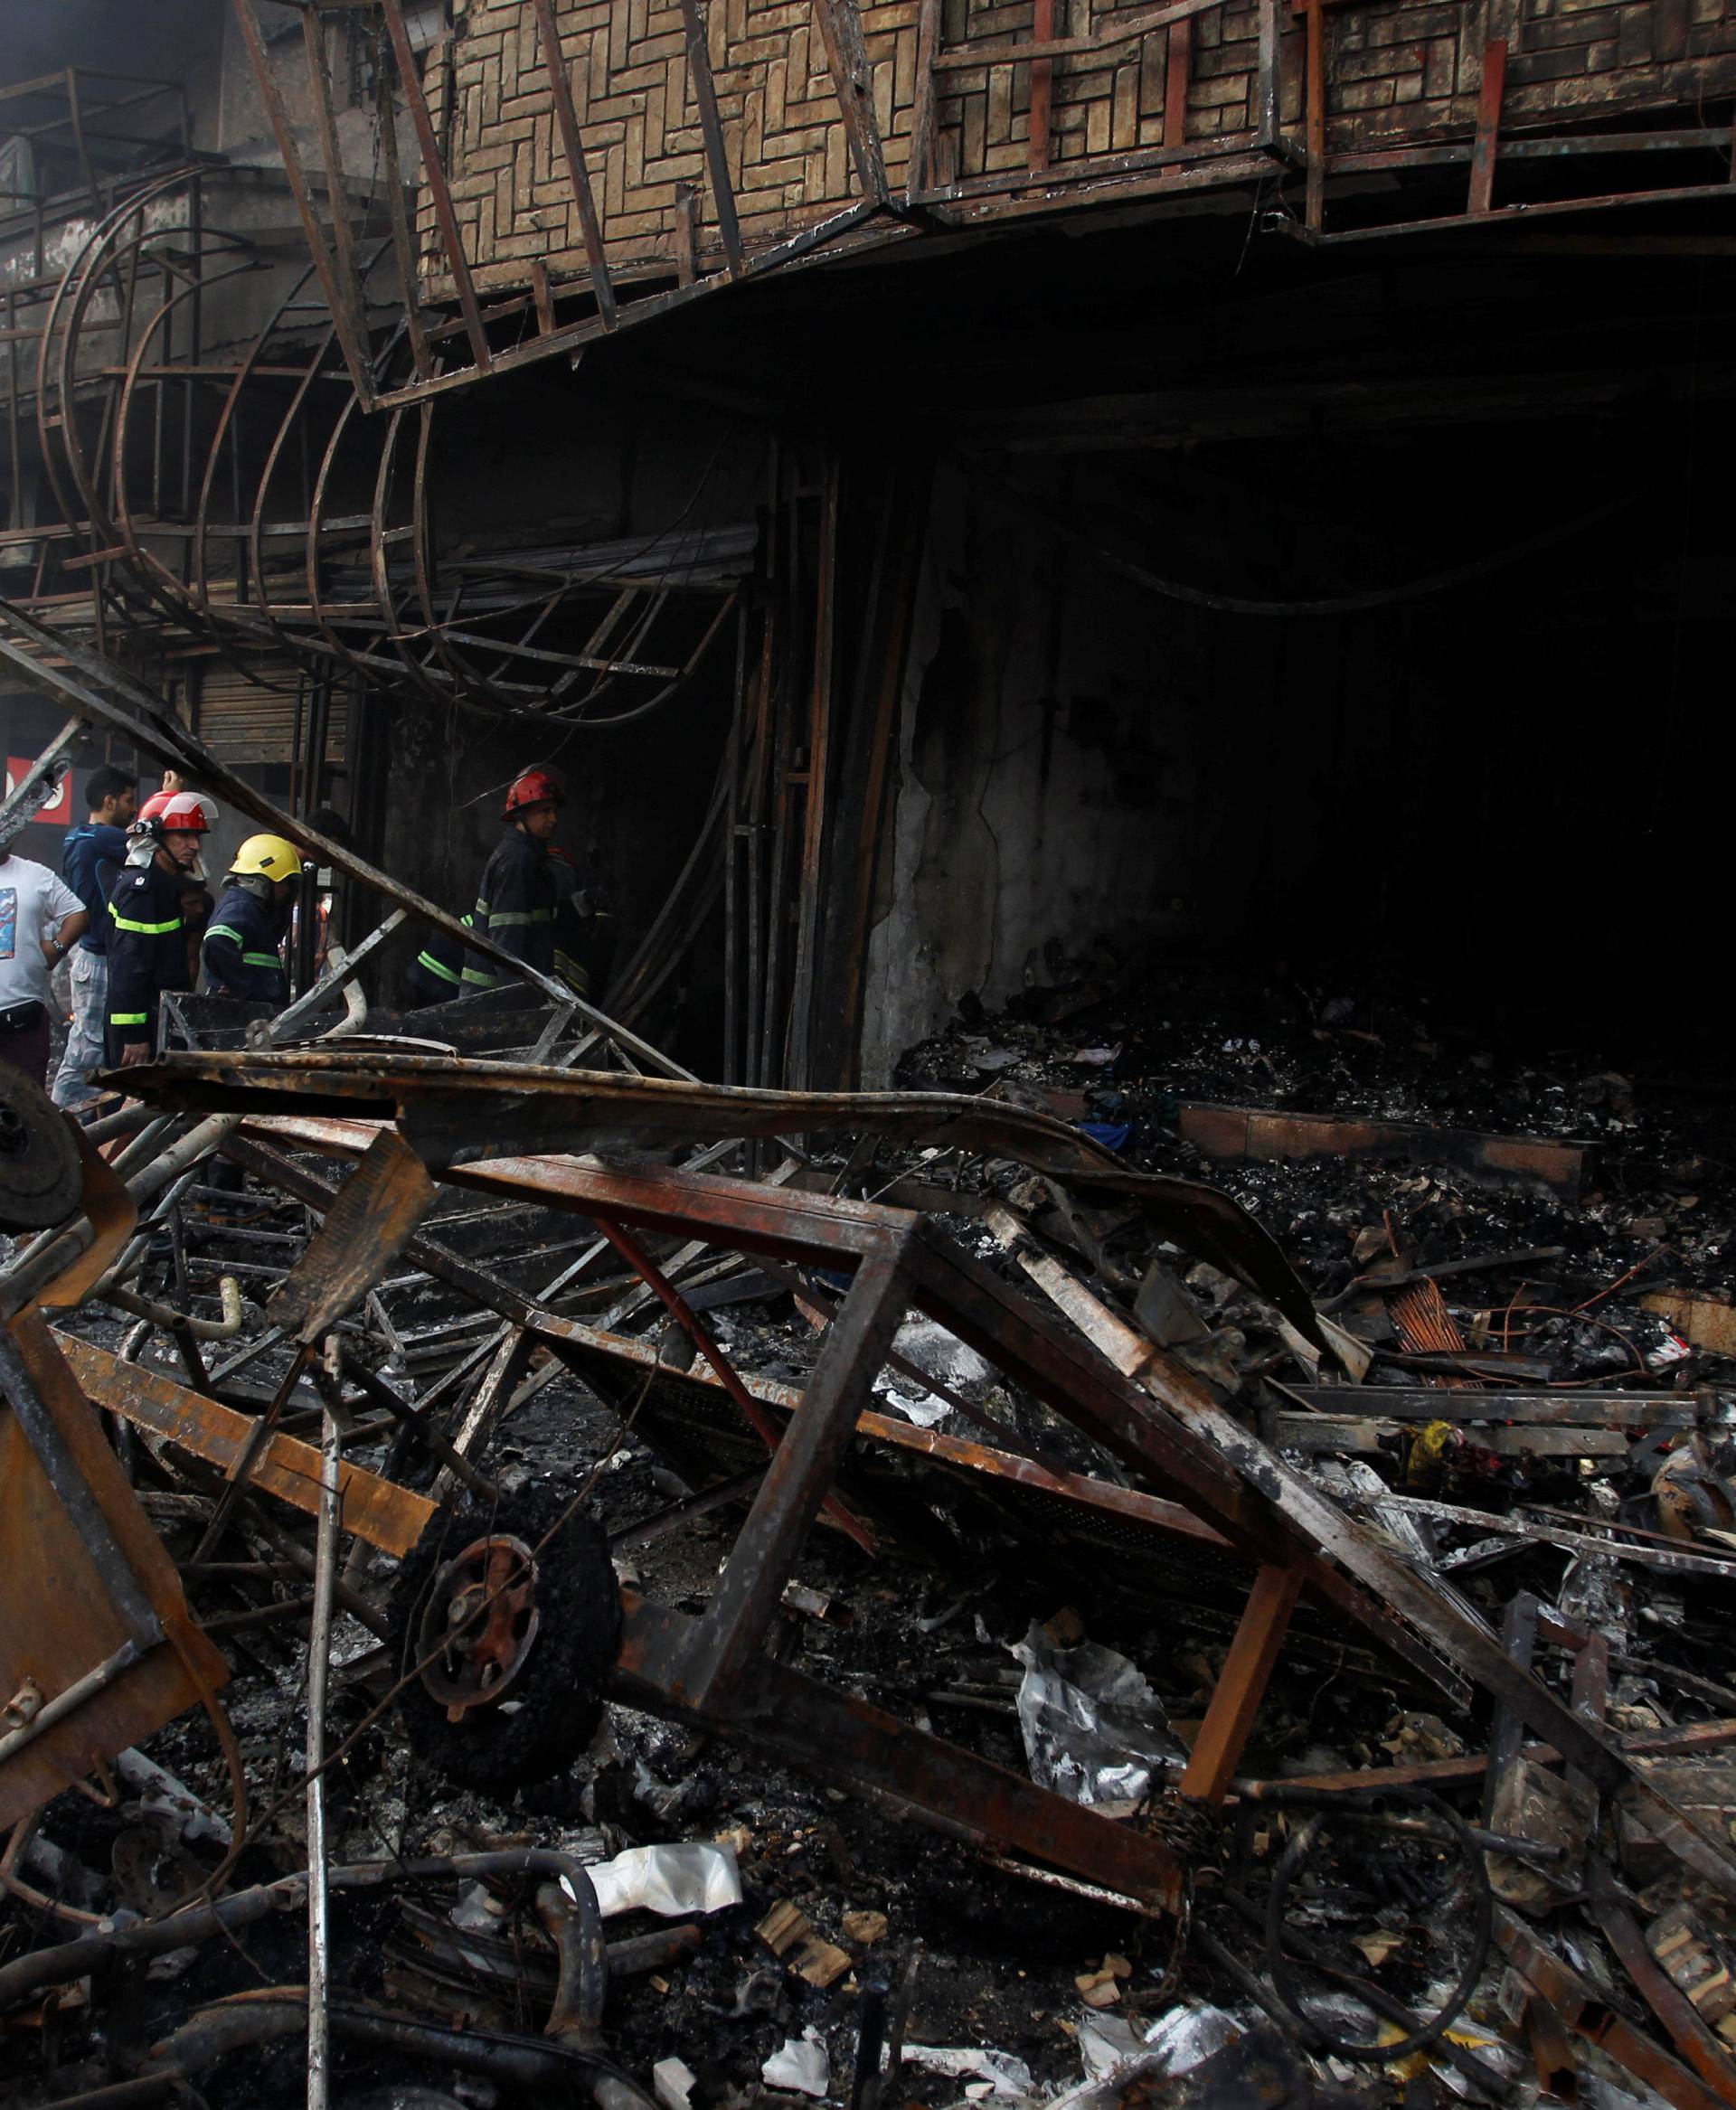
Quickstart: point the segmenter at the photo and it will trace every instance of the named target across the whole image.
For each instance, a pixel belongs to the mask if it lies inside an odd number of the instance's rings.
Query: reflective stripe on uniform
[[[242,945],[243,941],[241,933],[231,927],[212,923],[207,928],[205,935],[206,942],[214,937],[228,937],[239,947]]]
[[[145,1024],[148,1022],[148,1013],[110,1013],[109,1024],[119,1026],[126,1025]]]
[[[520,927],[536,923],[549,922],[552,920],[552,911],[545,908],[524,911],[502,911],[490,914],[487,919],[490,928],[504,927]]]
[[[249,952],[243,951],[242,957],[244,964],[266,967],[280,967],[282,964],[278,955],[275,953]]]
[[[165,935],[181,930],[184,927],[184,919],[179,916],[169,921],[152,923],[133,920],[120,915],[110,902],[109,911],[112,921],[118,929],[142,935]]]
[[[461,976],[429,953],[423,952],[417,956],[417,966],[430,974],[455,985],[460,984]]]
[[[463,982],[486,987],[494,987],[496,978],[493,974],[466,967],[463,971],[462,977]]]

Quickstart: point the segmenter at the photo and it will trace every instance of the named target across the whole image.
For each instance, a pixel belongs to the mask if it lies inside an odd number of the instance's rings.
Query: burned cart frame
[[[907,1306],[931,1316],[1153,1485],[1211,1523],[1258,1573],[1180,1786],[1183,1795],[1216,1803],[1229,1787],[1298,1594],[1329,1560],[1552,1744],[1601,1792],[1626,1791],[1668,1849],[1728,1898],[1736,1898],[1736,1867],[1721,1839],[1654,1785],[1623,1749],[1517,1663],[1471,1606],[1355,1522],[1230,1415],[1213,1389],[1080,1291],[1061,1317],[1033,1305],[920,1218],[900,1210],[636,1163],[507,1154],[518,1135],[580,1150],[742,1130],[779,1116],[788,1133],[874,1126],[842,1095],[763,1095],[662,1079],[609,1079],[522,1066],[355,1054],[177,1056],[130,1074],[142,1097],[242,1114],[373,1114],[329,1139],[347,1153],[366,1148],[395,1115],[398,1148],[363,1162],[373,1220],[392,1218],[381,1174],[389,1158],[408,1185],[438,1180],[588,1215],[659,1295],[741,1404],[748,1396],[722,1352],[633,1239],[640,1229],[851,1275],[795,1421],[772,1446],[772,1457],[706,1614],[694,1619],[630,1597],[611,1691],[624,1701],[742,1735],[972,1841],[1006,1844],[1041,1870],[1118,1891],[1148,1910],[1175,1910],[1184,1891],[1181,1863],[1162,1840],[1117,1824],[771,1662],[760,1650],[798,1552],[824,1505],[861,1542],[862,1526],[837,1502],[832,1485]],[[269,1129],[311,1141],[339,1124],[290,1118]],[[334,1247],[350,1282],[369,1276],[373,1254]],[[1190,1183],[1152,1180],[1148,1201],[1175,1205]],[[1041,1287],[1048,1263],[1020,1259]],[[319,1301],[320,1285],[303,1281],[298,1295]]]

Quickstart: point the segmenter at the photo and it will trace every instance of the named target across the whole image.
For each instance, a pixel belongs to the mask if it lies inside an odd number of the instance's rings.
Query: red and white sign
[[[72,772],[69,771],[63,778],[56,796],[33,817],[37,823],[64,827],[71,824],[72,805]],[[8,797],[34,764],[28,758],[7,757],[5,792]]]

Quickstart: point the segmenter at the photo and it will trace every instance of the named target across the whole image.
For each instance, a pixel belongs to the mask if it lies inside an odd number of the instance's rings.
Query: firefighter
[[[548,848],[567,796],[559,772],[534,768],[517,777],[508,788],[503,808],[504,833],[484,870],[473,917],[474,928],[491,937],[514,958],[546,975],[553,972],[554,925],[559,897],[554,870]],[[494,964],[473,952],[467,954],[461,975],[467,993],[497,987],[504,978]]]
[[[196,985],[200,971],[203,937],[213,908],[213,898],[203,881],[202,869],[197,874],[190,873],[184,878],[181,902],[184,940],[188,959],[188,979],[183,986],[191,989]],[[193,799],[203,813],[207,830],[214,827],[220,815],[215,802],[204,794],[183,788],[184,782],[172,770],[165,770],[165,787],[151,795],[137,811],[140,821],[159,818],[173,801]]]
[[[108,988],[106,1051],[110,1069],[150,1060],[156,1048],[159,996],[163,992],[190,989],[193,977],[187,946],[183,895],[203,878],[200,863],[202,843],[216,810],[200,795],[176,792],[149,818],[140,817],[128,831],[128,852],[109,897]]]
[[[278,834],[259,834],[245,839],[235,855],[202,944],[203,961],[211,992],[283,1007],[288,1000],[288,978],[279,950],[287,932],[303,864],[296,846]]]

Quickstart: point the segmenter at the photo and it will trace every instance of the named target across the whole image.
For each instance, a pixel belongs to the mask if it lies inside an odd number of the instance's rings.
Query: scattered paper
[[[762,2062],[761,2076],[767,2086],[817,2097],[825,2096],[830,2081],[829,2061],[824,2044],[818,2039],[817,2033],[811,2028],[806,2030],[802,2039],[787,2039],[782,2047]]]
[[[633,1848],[588,1870],[605,1918],[636,1908],[646,1909],[665,1917],[712,1912],[741,1904],[742,1894],[735,1856],[728,1847],[692,1842]]]

